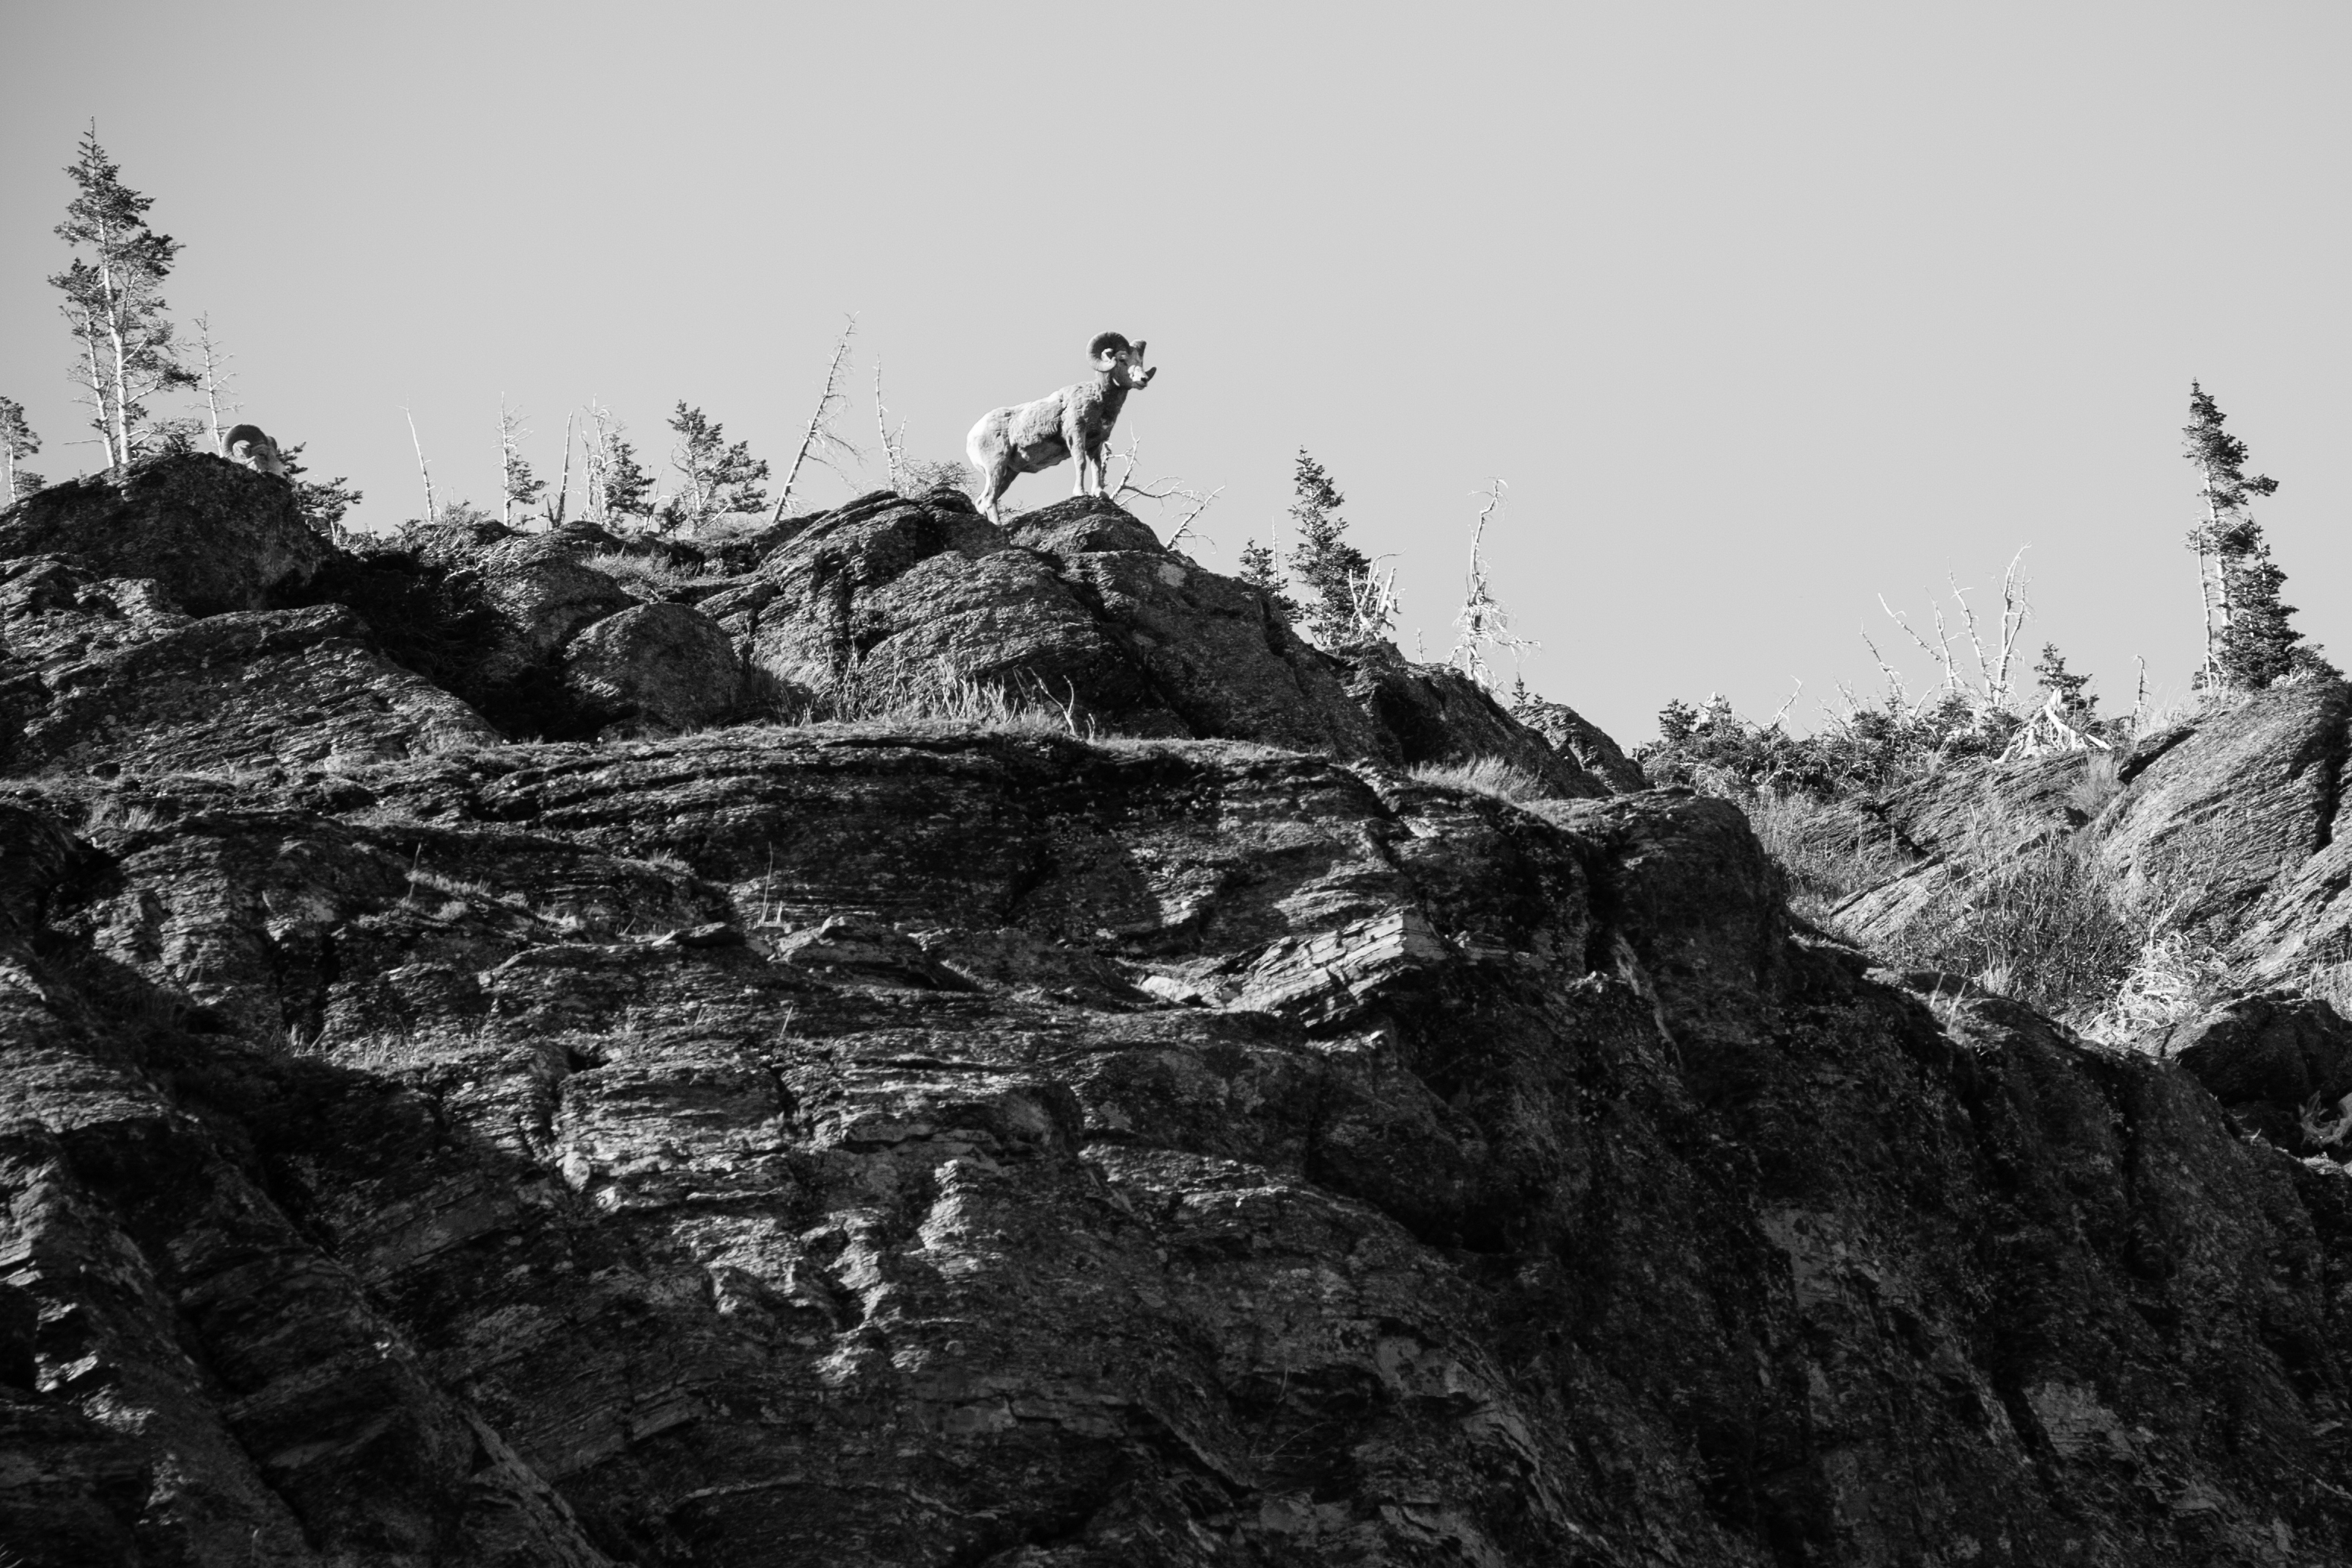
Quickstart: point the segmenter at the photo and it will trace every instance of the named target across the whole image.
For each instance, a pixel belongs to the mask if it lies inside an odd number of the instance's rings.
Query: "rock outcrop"
[[[2200,1073],[2090,1048],[2021,1007],[1977,993],[1932,1000],[1843,947],[1795,934],[1745,819],[1687,791],[1634,791],[1606,752],[1548,737],[1552,796],[1521,805],[1416,778],[1360,665],[1328,659],[1130,520],[1089,505],[987,528],[949,499],[865,501],[772,541],[696,607],[631,605],[553,638],[530,665],[569,702],[716,652],[709,627],[773,680],[944,666],[961,680],[1057,674],[1097,716],[1170,734],[1080,737],[936,719],[741,727],[639,741],[509,742],[417,669],[474,671],[514,621],[468,584],[479,552],[347,561],[315,575],[345,601],[193,614],[156,580],[17,559],[0,607],[26,741],[0,774],[0,1542],[28,1563],[695,1565],[2302,1563],[2352,1558],[2352,1176],[2243,1110],[2341,1075],[2324,1019],[2253,1012],[2182,1051]],[[403,677],[478,727],[296,765],[364,707],[311,665]],[[1431,671],[1376,672],[1421,688],[1447,736],[1524,746],[1526,732]],[[98,658],[166,660],[209,686],[148,703],[141,680],[53,677]],[[1296,727],[1291,747],[1207,729]]]
[[[744,702],[745,674],[742,662],[727,632],[707,616],[681,604],[661,602],[634,606],[594,622],[567,644],[562,654],[565,682],[587,722],[602,729],[623,724],[640,731],[677,733],[701,728],[735,716]]]
[[[1890,944],[1935,910],[1958,865],[1979,863],[2078,832],[2121,906],[2223,952],[2254,983],[2308,978],[2352,960],[2352,852],[2340,828],[2345,770],[2352,753],[2352,686],[2329,680],[2288,684],[2144,737],[2114,762],[2113,785],[2093,789],[2084,754],[2062,754],[2020,764],[1980,763],[1956,768],[1857,806],[1916,862],[1897,878],[1855,896],[1836,912],[1841,928],[1867,946]]]
[[[803,1563],[1879,1562],[2107,1563],[2323,1561],[2352,1545],[2352,1516],[2326,1487],[2345,1409],[2345,1180],[2244,1142],[2195,1082],[2152,1063],[2086,1052],[2020,1008],[1988,1000],[1936,1016],[1838,951],[1790,941],[1766,863],[1731,807],[1678,794],[1516,806],[1252,746],[816,728],[595,748],[489,748],[271,788],[196,779],[19,789],[6,859],[26,887],[8,961],[7,1286],[30,1303],[26,1418],[75,1423],[0,1516],[61,1562],[105,1562],[51,1531],[45,1501],[79,1465],[109,1540],[195,1562],[322,1562],[373,1550],[453,1563]]]
[[[43,555],[60,556],[92,578],[152,580],[178,611],[195,615],[270,608],[279,594],[306,583],[330,556],[331,547],[306,526],[290,484],[209,454],[188,454],[142,467],[121,490],[103,476],[49,487],[0,513],[0,560]]]

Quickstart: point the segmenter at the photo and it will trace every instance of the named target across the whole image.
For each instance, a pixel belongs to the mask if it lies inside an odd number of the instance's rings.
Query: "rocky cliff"
[[[2086,1047],[2023,1008],[1965,990],[1929,1002],[1858,952],[1790,926],[1779,878],[1730,805],[1642,785],[1612,744],[1563,708],[1522,725],[1457,678],[1381,655],[1339,662],[1302,645],[1249,590],[1171,553],[1125,515],[1078,504],[993,528],[952,497],[876,497],[630,579],[606,539],[467,538],[352,557],[303,536],[273,482],[196,457],[115,493],[49,491],[0,523],[0,1542],[32,1564],[1286,1564],[2315,1563],[2351,1561],[2352,1180],[2261,1137],[2260,1111],[2298,1085],[2240,1049],[2231,1108],[2179,1067]],[[1043,694],[1063,724],[895,717],[872,695],[923,681]],[[2285,1013],[2241,1020],[2269,1061],[2328,1071],[2329,1026]],[[1506,801],[1410,767],[1506,756],[1539,786]]]

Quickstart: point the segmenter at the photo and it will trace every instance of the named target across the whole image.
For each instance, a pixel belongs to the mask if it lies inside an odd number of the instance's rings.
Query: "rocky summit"
[[[1733,804],[1647,784],[1608,737],[1556,704],[1507,712],[1465,678],[1376,647],[1339,658],[1303,643],[1257,591],[1171,551],[1138,519],[1087,500],[990,525],[958,495],[869,496],[831,513],[701,542],[446,527],[346,549],[307,531],[282,483],[201,455],[38,495],[0,520],[0,1561],[47,1565],[879,1565],[1057,1568],[1149,1565],[2316,1564],[2352,1562],[2352,1176],[2301,1140],[2308,1096],[2352,1089],[2352,1032],[2323,1004],[2252,998],[2168,1054],[2105,1049],[1981,988],[1890,970],[1788,915],[1783,880]],[[2352,698],[2307,687],[2136,752],[2105,843],[2130,876],[2173,880],[2196,833],[2237,846],[2203,919],[2268,955],[2338,939],[2337,790]],[[1904,818],[1932,866],[1933,802]]]

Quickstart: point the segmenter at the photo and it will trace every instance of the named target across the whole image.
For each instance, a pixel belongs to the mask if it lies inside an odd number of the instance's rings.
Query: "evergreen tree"
[[[638,463],[632,444],[614,434],[598,467],[602,506],[607,517],[646,518],[654,511],[654,476]]]
[[[78,158],[67,170],[79,190],[56,233],[72,246],[89,250],[48,281],[67,297],[63,308],[81,350],[74,372],[110,467],[120,480],[132,458],[150,444],[146,400],[161,392],[196,384],[196,379],[178,360],[160,287],[176,256],[179,242],[150,229],[144,214],[153,203],[121,183],[120,170],[98,142],[93,127],[82,139]]]
[[[2340,673],[2287,622],[2296,610],[2279,600],[2286,574],[2273,563],[2268,543],[2257,538],[2252,547],[2228,560],[2226,567],[2231,616],[2218,636],[2217,664],[2221,681],[2240,690],[2262,690],[2294,674],[2340,678]]]
[[[527,521],[531,507],[537,504],[548,487],[547,482],[537,477],[527,459],[517,450],[510,449],[504,454],[502,486],[502,522],[510,527],[519,512]]]
[[[20,460],[38,452],[42,444],[26,422],[22,403],[0,395],[0,507],[4,507],[43,487],[43,476],[19,466]]]
[[[2191,423],[2184,429],[2186,458],[2199,466],[2207,517],[2188,536],[2208,583],[2207,657],[2199,682],[2248,691],[2263,689],[2292,674],[2336,674],[2316,647],[2303,645],[2303,634],[2287,623],[2295,610],[2279,598],[2285,580],[2251,509],[2252,499],[2274,495],[2279,482],[2264,475],[2247,476],[2248,444],[2225,431],[2225,417],[2211,396],[2192,381]]]
[[[2097,698],[2085,691],[2094,677],[2069,673],[2063,656],[2054,643],[2045,643],[2034,670],[2042,689],[2058,696],[2061,711],[2087,718],[2095,713]]]
[[[671,519],[694,524],[716,516],[761,512],[768,500],[762,483],[771,476],[768,463],[751,458],[746,443],[725,444],[722,425],[680,401],[667,424],[678,439],[671,460],[685,480],[685,488],[674,504]]]
[[[537,478],[520,447],[520,439],[528,433],[522,413],[509,410],[502,395],[499,426],[501,441],[501,525],[513,528],[519,512],[527,521],[530,509],[547,488],[546,482]]]
[[[2206,659],[2200,681],[2208,683],[2228,679],[2220,667],[2220,648],[2233,617],[2233,568],[2262,546],[2261,531],[2251,512],[2252,498],[2273,495],[2279,484],[2273,478],[2243,472],[2251,452],[2244,442],[2225,431],[2226,417],[2198,382],[2192,381],[2191,423],[2184,428],[2185,458],[2199,467],[2207,517],[2189,532],[2187,544],[2199,556],[2205,614]]]
[[[1272,548],[1259,544],[1254,538],[1247,541],[1239,555],[1238,580],[1261,592],[1286,621],[1295,622],[1300,617],[1299,605],[1287,592]]]
[[[279,455],[305,518],[314,527],[332,534],[343,517],[362,500],[362,493],[343,476],[326,480],[304,478],[307,469],[299,459],[306,444],[298,444],[281,449]]]
[[[1356,586],[1370,576],[1370,561],[1344,538],[1348,525],[1339,513],[1345,500],[1324,468],[1301,447],[1296,459],[1293,502],[1288,510],[1300,542],[1289,554],[1287,565],[1301,585],[1307,631],[1325,648],[1339,648],[1357,641]]]

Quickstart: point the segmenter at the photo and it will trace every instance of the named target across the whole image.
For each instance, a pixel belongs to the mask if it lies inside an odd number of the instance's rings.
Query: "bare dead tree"
[[[575,415],[567,412],[562,464],[553,502],[546,509],[545,516],[551,528],[561,528],[564,524],[567,508]]]
[[[520,438],[527,433],[520,412],[510,411],[502,393],[499,421],[501,463],[501,524],[511,528],[517,500],[528,503],[535,490],[543,489],[543,482],[536,481],[520,452]]]
[[[1362,643],[1386,641],[1391,636],[1400,601],[1394,588],[1395,567],[1381,570],[1375,562],[1348,579],[1352,641]]]
[[[605,498],[605,478],[609,470],[611,444],[615,423],[612,411],[600,404],[592,395],[580,433],[583,462],[583,517],[595,527],[610,528],[610,510]]]
[[[437,519],[438,513],[428,464],[423,452],[412,413],[406,405],[402,405],[412,436],[412,442],[419,466],[424,489],[425,505],[425,520],[429,523]]]
[[[877,357],[874,369],[874,401],[882,455],[886,470],[886,484],[893,490],[898,489],[900,473],[904,465],[904,437],[906,423],[902,420],[895,432],[891,429],[883,398],[881,364]]]
[[[1477,492],[1484,503],[1473,522],[1469,568],[1465,583],[1465,601],[1453,621],[1461,634],[1446,659],[1487,691],[1495,690],[1494,673],[1484,653],[1488,646],[1508,649],[1516,661],[1539,644],[1511,631],[1509,615],[1493,597],[1482,548],[1485,530],[1504,507],[1507,483],[1493,477],[1485,490]]]
[[[835,346],[821,394],[805,428],[803,439],[781,486],[772,516],[772,522],[782,520],[799,474],[805,464],[814,461],[839,474],[842,463],[863,461],[860,451],[834,429],[834,423],[849,407],[849,399],[843,388],[844,373],[856,328],[856,316],[851,314]]]
[[[1181,476],[1163,476],[1140,484],[1134,479],[1139,459],[1139,431],[1130,429],[1129,444],[1112,458],[1119,465],[1117,478],[1106,478],[1103,495],[1115,505],[1124,506],[1129,497],[1161,508],[1173,502],[1185,507],[1166,543],[1171,549],[1191,532],[1192,523],[1212,505],[1225,486],[1204,492],[1187,485]]]
[[[1955,636],[1939,606],[1930,607],[1937,638],[1932,645],[1906,619],[1880,598],[1882,608],[1937,665],[1945,691],[1962,693],[1979,708],[2009,712],[2014,695],[2013,671],[2018,641],[2032,612],[2021,564],[2022,546],[2008,565],[2002,580],[2000,621],[1989,649],[1987,631],[1954,578],[1947,578],[1975,668],[1973,676],[1962,670],[1952,645]],[[1899,680],[1873,644],[1872,653],[1900,689]]]
[[[210,332],[208,313],[194,318],[198,385],[205,402],[215,455],[226,455],[222,405],[228,392],[229,375],[225,367],[232,356],[223,352]],[[233,425],[243,404],[230,400],[226,424]]]

